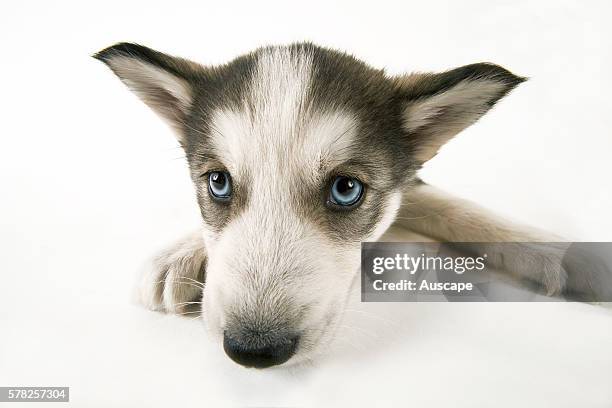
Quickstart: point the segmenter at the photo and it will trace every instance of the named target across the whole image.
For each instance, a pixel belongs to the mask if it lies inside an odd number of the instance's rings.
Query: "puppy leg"
[[[139,303],[152,310],[179,314],[192,313],[196,314],[200,309],[205,275],[206,257],[206,251],[201,233],[197,232],[189,235],[154,257],[151,264],[143,273],[136,289]]]
[[[511,223],[468,201],[454,197],[426,184],[421,184],[404,192],[400,211],[394,224],[442,241],[464,243],[457,246],[469,252],[487,253],[489,264],[511,274],[524,282],[534,283],[540,287],[549,295],[561,294],[564,290],[567,277],[567,272],[562,265],[563,258],[569,245],[562,243],[560,238],[526,227]],[[558,242],[553,245],[536,244],[539,242]],[[511,242],[514,244],[496,245],[500,242]],[[478,244],[466,244],[470,242]]]

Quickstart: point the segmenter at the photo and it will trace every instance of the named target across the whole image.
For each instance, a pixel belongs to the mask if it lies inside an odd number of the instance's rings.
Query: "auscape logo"
[[[414,281],[406,280],[405,279],[398,282],[385,282],[379,279],[373,282],[373,288],[377,291],[422,291],[426,292],[441,291],[450,291],[458,293],[458,294],[466,291],[470,291],[474,289],[473,283],[469,282],[431,282],[424,279],[418,283]]]

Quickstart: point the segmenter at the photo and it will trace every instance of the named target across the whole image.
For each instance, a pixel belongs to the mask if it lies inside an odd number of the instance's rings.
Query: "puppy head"
[[[360,242],[377,240],[392,223],[400,204],[401,193],[417,182],[415,173],[446,141],[477,120],[523,79],[494,64],[474,64],[438,74],[413,74],[392,78],[348,55],[309,44],[262,48],[220,67],[206,67],[134,44],[117,44],[95,55],[108,65],[126,85],[171,126],[186,153],[204,224],[203,233],[209,256],[203,301],[205,317],[212,332],[222,338],[229,357],[244,365],[262,367],[308,359],[322,348],[333,336],[351,288],[355,283],[360,261]]]

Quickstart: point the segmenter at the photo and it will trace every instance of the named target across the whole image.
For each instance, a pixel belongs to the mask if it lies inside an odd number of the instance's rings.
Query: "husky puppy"
[[[265,47],[220,66],[205,66],[134,44],[119,43],[95,54],[140,98],[172,127],[187,159],[203,221],[202,228],[160,254],[140,285],[141,300],[149,309],[182,314],[189,304],[202,302],[202,313],[212,334],[218,337],[229,357],[244,366],[261,368],[310,360],[333,338],[352,287],[358,282],[361,241],[376,241],[392,226],[442,241],[517,242],[513,250],[521,257],[493,255],[496,264],[516,276],[540,283],[550,295],[562,292],[566,281],[565,270],[549,267],[551,257],[534,252],[518,243],[550,239],[540,233],[508,223],[468,202],[450,196],[422,182],[417,175],[419,168],[436,154],[442,145],[482,116],[525,79],[491,63],[476,63],[440,73],[414,73],[392,77],[349,55],[308,43]],[[531,268],[504,261],[515,258],[531,262]]]

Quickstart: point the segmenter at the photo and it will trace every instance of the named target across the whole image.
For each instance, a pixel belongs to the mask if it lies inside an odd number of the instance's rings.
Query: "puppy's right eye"
[[[226,201],[230,199],[232,191],[231,177],[228,172],[215,171],[209,173],[208,178],[208,186],[209,192],[212,198],[219,201]]]

